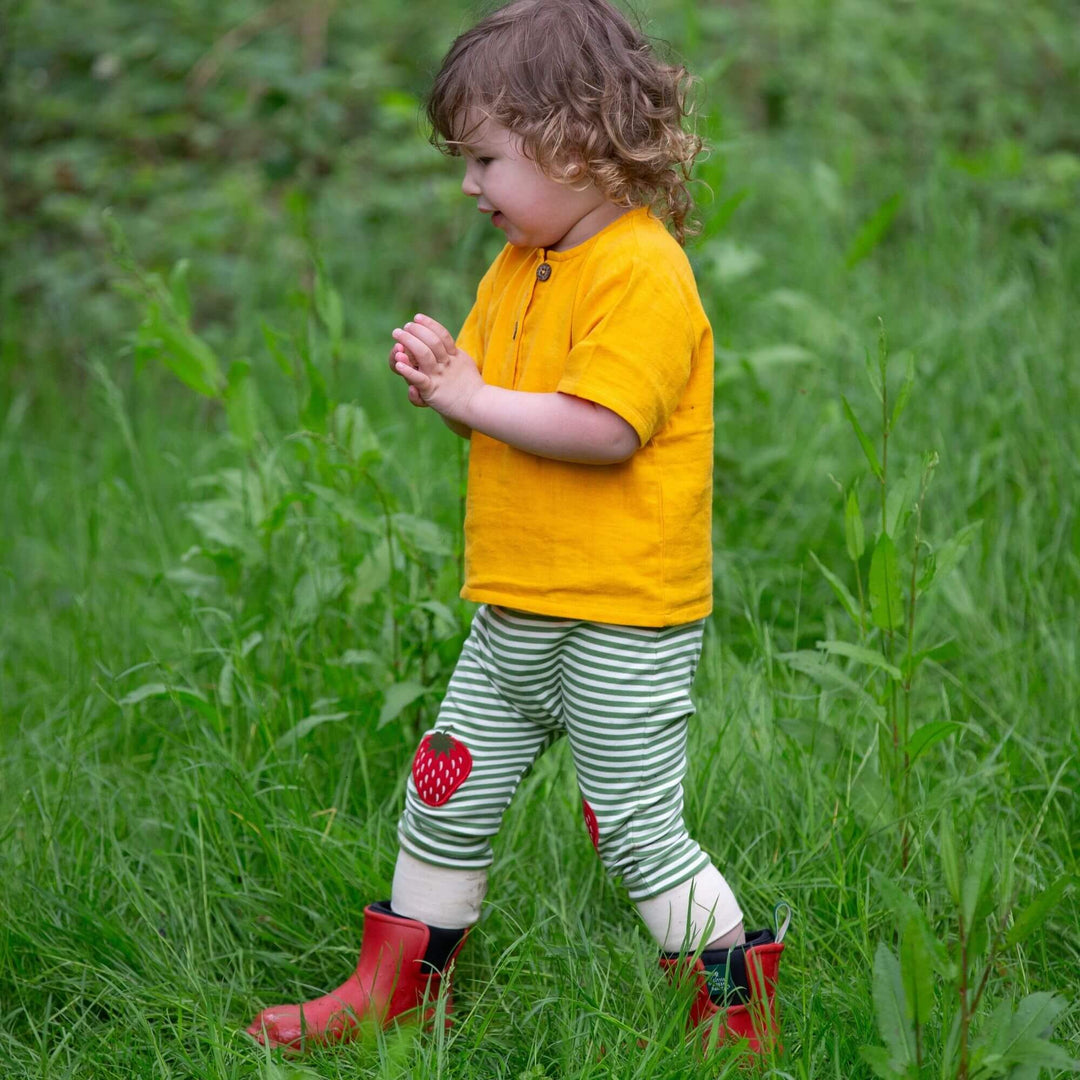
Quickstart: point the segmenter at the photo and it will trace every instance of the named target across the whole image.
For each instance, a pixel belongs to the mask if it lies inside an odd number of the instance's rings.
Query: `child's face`
[[[461,191],[477,199],[479,212],[492,214],[493,224],[504,231],[509,242],[518,247],[539,247],[560,250],[578,245],[606,224],[611,205],[591,182],[583,187],[558,182],[544,175],[532,160],[524,155],[520,138],[506,128],[486,118],[474,125],[470,115],[466,129],[469,137],[460,145],[466,168]]]

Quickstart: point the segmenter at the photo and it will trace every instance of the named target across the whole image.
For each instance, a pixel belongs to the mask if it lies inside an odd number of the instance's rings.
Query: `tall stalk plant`
[[[889,786],[898,823],[900,864],[906,869],[911,859],[912,771],[916,760],[930,747],[952,734],[960,725],[946,719],[919,720],[915,704],[916,680],[925,661],[943,653],[947,640],[925,648],[919,640],[917,618],[922,597],[961,559],[980,523],[967,524],[942,543],[933,546],[924,535],[923,516],[927,492],[939,460],[936,452],[924,452],[914,466],[900,473],[890,462],[891,441],[911,398],[915,380],[914,360],[910,357],[896,394],[890,394],[890,357],[883,323],[879,331],[876,359],[867,350],[866,371],[879,405],[880,443],[875,445],[845,395],[841,397],[843,411],[862,449],[873,482],[876,505],[871,518],[877,525],[868,539],[859,493],[861,477],[843,491],[845,543],[855,584],[854,593],[839,575],[813,558],[848,614],[856,641],[833,639],[817,642],[819,650],[867,669],[867,688],[876,702],[875,714],[882,726],[878,743],[881,774]],[[870,550],[869,567],[863,569],[868,545]]]
[[[950,808],[940,818],[939,861],[952,910],[938,926],[889,876],[875,873],[879,888],[897,917],[898,953],[879,942],[873,968],[873,997],[883,1046],[863,1046],[862,1057],[881,1080],[992,1080],[1036,1080],[1042,1069],[1076,1070],[1077,1064],[1050,1036],[1065,1005],[1064,998],[1049,992],[1029,993],[1017,1002],[1006,990],[991,1011],[987,1006],[992,983],[1007,983],[1007,954],[1039,930],[1074,879],[1062,875],[1017,915],[1020,888],[1013,870],[1022,848],[1038,828],[1013,848],[993,833],[984,833],[966,857],[955,839]],[[914,360],[909,359],[895,395],[890,393],[890,356],[883,324],[879,330],[876,358],[867,353],[866,370],[879,406],[880,442],[872,440],[845,395],[842,409],[864,453],[877,501],[870,517],[875,526],[868,541],[858,479],[843,491],[846,549],[856,587],[853,593],[841,577],[814,558],[850,618],[855,640],[818,641],[818,650],[862,668],[879,729],[879,762],[895,806],[900,866],[906,870],[912,858],[914,765],[923,753],[961,726],[948,719],[920,720],[916,681],[927,659],[942,659],[948,640],[925,647],[918,632],[921,603],[928,591],[958,564],[981,523],[968,523],[942,543],[932,544],[924,533],[926,495],[939,461],[936,452],[924,452],[906,471],[896,470],[893,438],[915,387]],[[809,671],[804,654],[794,653],[788,661]],[[1061,778],[1059,773],[1047,798],[1047,806]]]
[[[1030,992],[1017,1000],[1009,985],[1009,955],[1040,929],[1074,881],[1072,875],[1061,875],[1022,909],[1017,908],[1020,889],[1015,868],[1023,847],[1034,840],[1037,826],[1015,846],[995,833],[984,832],[970,853],[960,851],[948,810],[942,815],[938,859],[952,908],[936,932],[925,912],[887,876],[875,873],[878,888],[897,916],[898,955],[884,941],[878,944],[873,967],[873,996],[882,1045],[861,1047],[862,1057],[881,1080],[1035,1080],[1047,1069],[1059,1076],[1080,1070],[1065,1048],[1051,1041],[1055,1025],[1067,1004],[1063,996],[1047,991]],[[1049,805],[1060,777],[1054,783],[1044,805]],[[990,1008],[994,990],[1001,998]]]

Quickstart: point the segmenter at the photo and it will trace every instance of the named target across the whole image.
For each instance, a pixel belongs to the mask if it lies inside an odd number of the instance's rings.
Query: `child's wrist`
[[[477,429],[482,423],[482,418],[485,408],[486,392],[489,386],[481,380],[477,386],[465,396],[461,407],[445,414],[446,418],[471,429]]]

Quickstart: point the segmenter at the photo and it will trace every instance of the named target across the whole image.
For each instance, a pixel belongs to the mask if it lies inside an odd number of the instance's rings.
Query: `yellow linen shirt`
[[[471,439],[466,510],[464,598],[542,614],[640,626],[672,625],[707,616],[712,606],[711,544],[713,340],[687,257],[660,221],[644,207],[629,211],[579,246],[561,252],[506,246],[480,281],[476,300],[456,344],[475,359],[486,383],[519,391],[568,393],[610,408],[634,427],[642,447],[624,462],[605,465],[565,462],[539,457],[473,431]]]

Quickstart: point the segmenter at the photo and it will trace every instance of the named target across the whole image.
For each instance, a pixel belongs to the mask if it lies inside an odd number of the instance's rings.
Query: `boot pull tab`
[[[781,901],[774,907],[775,942],[781,944],[792,920],[792,910],[790,906],[787,902]],[[781,923],[781,912],[785,913]]]

